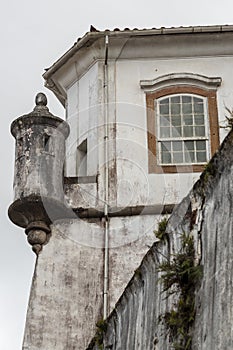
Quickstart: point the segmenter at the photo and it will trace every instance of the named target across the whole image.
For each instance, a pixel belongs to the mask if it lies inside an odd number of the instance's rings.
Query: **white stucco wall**
[[[165,203],[177,203],[188,193],[194,182],[199,178],[200,173],[174,174],[148,174],[148,157],[147,136],[146,103],[145,93],[140,86],[140,80],[151,80],[167,74],[184,72],[198,74],[210,77],[220,77],[222,80],[222,84],[217,90],[217,97],[219,121],[220,126],[225,119],[226,112],[225,107],[231,108],[233,104],[233,85],[230,73],[233,62],[233,57],[207,57],[181,58],[177,57],[168,59],[139,59],[135,60],[119,59],[116,63],[116,131],[117,184],[118,191],[117,194],[117,202],[120,207],[125,203],[130,203],[130,205]],[[222,141],[226,134],[225,129],[220,129],[220,139]]]
[[[230,73],[233,62],[233,58],[229,56],[223,57],[181,57],[145,59],[128,59],[108,60],[108,89],[109,151],[109,164],[110,172],[116,174],[114,179],[110,174],[110,205],[119,207],[143,205],[151,205],[161,203],[178,203],[187,193],[199,176],[199,173],[175,174],[148,174],[147,122],[145,93],[140,86],[140,80],[150,80],[166,74],[183,72],[203,75],[209,77],[220,77],[223,81],[217,92],[217,100],[220,125],[224,121],[226,112],[225,106],[230,108],[233,104],[233,85]],[[88,160],[87,175],[94,175],[99,174],[99,197],[104,199],[104,117],[105,110],[104,99],[104,76],[103,61],[97,61],[82,77],[67,90],[68,103],[67,108],[68,120],[71,126],[71,133],[67,147],[67,176],[77,176],[77,164],[76,147],[87,137],[88,141]],[[223,129],[220,129],[221,142],[226,133]],[[124,50],[121,55],[124,56]]]
[[[71,132],[67,144],[66,172],[68,176],[77,176],[77,171],[78,167],[77,160],[77,146],[81,144],[86,138],[88,150],[87,157],[87,176],[97,175],[98,154],[96,146],[98,142],[98,127],[97,127],[100,104],[98,103],[99,95],[98,64],[96,63],[79,79],[71,86],[67,89],[67,120],[71,128]]]

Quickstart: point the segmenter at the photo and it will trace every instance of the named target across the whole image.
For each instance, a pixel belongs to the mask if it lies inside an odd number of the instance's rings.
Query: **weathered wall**
[[[233,349],[233,282],[232,267],[233,245],[232,237],[233,231],[233,218],[232,214],[233,208],[233,133],[231,132],[223,144],[219,153],[214,159],[213,168],[214,173],[216,168],[216,173],[214,179],[210,179],[209,187],[206,196],[205,202],[202,213],[203,218],[201,223],[202,261],[204,269],[204,276],[201,288],[197,294],[197,314],[196,318],[194,344],[193,349]],[[196,191],[199,189],[196,185]]]
[[[98,73],[98,64],[94,64],[81,78],[77,81],[71,86],[70,85],[67,91],[67,120],[70,126],[70,135],[67,142],[66,155],[66,173],[70,176],[77,176],[78,168],[79,164],[77,164],[77,146],[81,144],[83,140],[87,139],[88,147],[87,176],[96,175],[98,170],[97,166],[99,157],[98,150],[96,146],[98,144],[99,134],[98,126],[99,121],[97,117],[101,112],[101,109],[99,105],[100,101],[99,90],[100,90]]]
[[[109,140],[110,196],[109,205],[122,207],[126,204],[130,206],[167,203],[179,203],[188,192],[199,177],[200,173],[168,174],[156,174],[148,173],[147,117],[145,92],[140,86],[140,80],[151,80],[168,74],[183,73],[199,74],[209,77],[218,77],[222,79],[222,83],[217,89],[217,104],[220,125],[223,121],[226,113],[225,106],[232,108],[232,88],[231,69],[233,61],[231,39],[231,33],[209,35],[204,33],[191,35],[152,36],[140,38],[129,38],[125,41],[109,36],[108,84],[108,104],[107,108],[110,133]],[[105,109],[104,92],[104,40],[98,44],[98,54],[95,47],[96,61],[88,64],[85,74],[82,68],[89,63],[86,56],[74,61],[63,75],[73,83],[69,85],[60,78],[67,92],[67,115],[71,128],[71,135],[68,142],[69,157],[68,161],[67,176],[77,176],[77,166],[76,147],[82,137],[87,133],[90,147],[90,170],[89,175],[98,175],[98,197],[104,200],[104,148],[103,144],[104,136],[103,126]],[[220,128],[220,140],[225,137],[225,130]],[[77,62],[82,62],[80,67]]]
[[[52,227],[52,237],[37,259],[31,291],[26,323],[23,350],[54,349],[60,350],[69,349],[83,349],[88,343],[94,331],[94,324],[93,319],[96,320],[101,317],[102,307],[103,261],[103,250],[84,246],[79,244],[73,240],[71,234],[67,230],[64,222],[61,230],[59,225]]]
[[[203,267],[203,275],[201,286],[196,291],[196,316],[193,334],[193,349],[197,350],[222,349],[233,349],[233,333],[232,324],[233,320],[232,255],[233,248],[232,233],[233,221],[232,217],[233,197],[233,154],[232,150],[233,144],[233,132],[231,132],[224,141],[220,149],[213,158],[203,174],[190,193],[175,210],[169,220],[168,229],[170,240],[170,245],[159,242],[155,243],[145,257],[107,321],[107,330],[103,334],[103,348],[117,350],[123,349],[134,350],[159,350],[170,349],[169,339],[165,335],[163,327],[158,321],[160,315],[169,310],[173,296],[166,299],[164,293],[161,293],[161,284],[159,280],[158,267],[160,262],[171,254],[179,250],[180,242],[180,236],[184,232],[193,234],[196,250],[196,258]],[[94,340],[87,349],[99,349]]]
[[[47,245],[44,246],[42,251],[38,256],[32,285],[25,329],[25,335],[23,349],[37,350],[41,349],[53,349],[60,350],[69,349],[84,350],[95,333],[95,323],[103,317],[103,273],[104,259],[103,254],[104,240],[104,224],[101,218],[83,219],[74,219],[57,221],[52,227],[52,235]],[[159,215],[140,215],[131,217],[114,217],[109,219],[109,288],[108,292],[109,304],[109,310],[112,310],[128,282],[132,277],[135,270],[153,242],[154,238],[153,232],[160,217]]]

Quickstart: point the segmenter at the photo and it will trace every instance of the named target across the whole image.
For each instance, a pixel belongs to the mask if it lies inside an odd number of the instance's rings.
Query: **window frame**
[[[194,158],[197,160],[199,152],[205,153],[205,160],[202,161],[193,161],[193,164],[205,165],[210,156],[209,143],[209,124],[207,118],[208,115],[207,98],[199,95],[190,94],[184,93],[186,94],[174,94],[161,97],[155,100],[155,109],[158,116],[155,120],[156,124],[157,143],[159,151],[159,164],[164,166],[169,165],[185,166],[190,165],[190,161],[186,163],[184,160],[186,151],[185,145],[188,142],[193,142]],[[168,111],[168,115],[164,115],[165,118],[165,119],[169,118],[169,127],[170,135],[165,136],[161,134],[162,130],[165,127],[167,130],[167,126],[161,124],[161,117],[163,117],[163,114],[160,113],[160,109],[163,105],[164,99],[169,101],[168,107],[172,103],[172,99],[178,97],[179,101],[179,105],[183,106],[178,115],[179,119],[185,118],[185,115],[181,114],[181,110],[183,111],[184,106],[183,103],[184,98],[190,99],[191,104],[194,108],[195,99],[200,100],[203,107],[203,116],[204,124],[199,126],[192,123],[191,127],[192,129],[192,135],[188,135],[184,136],[172,132],[173,126],[170,124],[174,116],[171,111]],[[170,143],[171,149],[171,162],[164,163],[162,159],[163,157],[163,153],[162,146],[166,143]],[[172,162],[172,158],[176,156],[177,152],[182,154],[183,162]],[[203,127],[204,135],[196,136],[194,133],[197,127]],[[197,149],[197,144],[199,140],[205,143],[205,147],[202,152]],[[189,129],[190,125],[186,125],[181,122],[180,127],[180,132],[183,133],[188,126]],[[178,151],[173,149],[175,144],[179,143],[181,145],[181,149]],[[196,116],[191,113],[191,118],[194,123],[195,117]]]
[[[158,149],[156,133],[156,124],[158,116],[156,114],[155,101],[160,98],[177,94],[190,94],[206,98],[207,102],[207,106],[209,137],[209,142],[210,158],[215,153],[219,145],[219,128],[218,119],[217,98],[216,89],[207,89],[200,87],[187,85],[165,87],[158,90],[150,92],[146,91],[147,119],[147,124],[148,130],[147,134],[148,146],[148,163],[149,173],[157,173],[202,172],[204,169],[204,164],[193,163],[181,165],[163,165],[158,163]]]

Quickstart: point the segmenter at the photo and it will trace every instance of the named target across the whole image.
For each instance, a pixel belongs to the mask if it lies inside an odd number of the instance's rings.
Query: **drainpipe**
[[[108,146],[109,138],[108,113],[108,65],[108,34],[105,37],[105,50],[104,73],[104,125],[105,129],[104,142],[104,150],[105,172],[105,195],[104,202],[105,200],[104,209],[104,282],[103,299],[104,297],[103,304],[104,302],[103,309],[103,318],[106,319],[108,314],[108,285],[109,263],[109,228],[108,211],[109,189],[109,171],[108,158],[109,150]]]

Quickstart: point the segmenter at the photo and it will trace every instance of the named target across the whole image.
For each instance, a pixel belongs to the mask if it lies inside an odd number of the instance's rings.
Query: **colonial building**
[[[52,115],[46,106],[47,102],[43,95],[38,95],[34,112],[13,121],[12,132],[16,140],[15,201],[9,209],[9,215],[13,222],[25,228],[29,242],[38,256],[28,309],[23,349],[85,349],[94,333],[96,321],[106,317],[113,308],[142,259],[155,240],[154,231],[163,214],[170,214],[175,206],[189,191],[225,136],[225,121],[226,107],[231,110],[233,103],[233,86],[231,72],[233,61],[233,26],[213,26],[209,27],[165,28],[158,29],[98,31],[93,29],[81,38],[43,74],[47,87],[52,90],[66,110],[66,122]],[[64,156],[66,138],[66,156]]]

